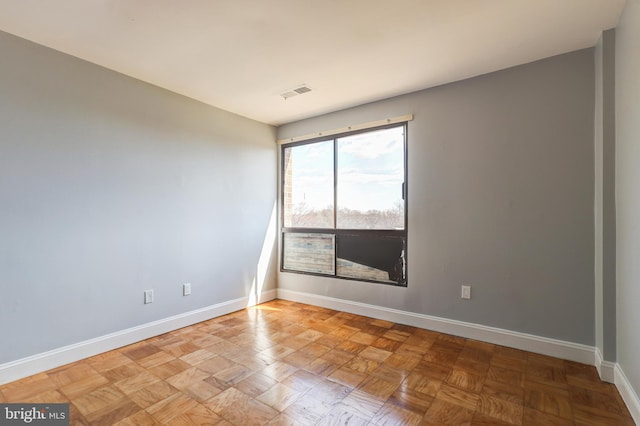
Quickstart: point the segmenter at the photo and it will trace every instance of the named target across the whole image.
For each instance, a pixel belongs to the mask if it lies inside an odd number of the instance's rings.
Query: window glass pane
[[[405,253],[406,241],[404,237],[396,236],[389,236],[337,235],[337,276],[369,280],[406,286],[406,272]]]
[[[404,229],[404,202],[403,198],[404,166],[404,126],[359,134],[337,139],[337,227],[341,229]]]
[[[283,195],[284,227],[334,228],[334,209],[333,141],[328,141],[285,148],[283,155],[283,166],[284,180]]]
[[[335,271],[335,265],[334,261],[335,251],[334,235],[328,234],[292,233],[285,233],[283,237],[283,269],[297,271],[317,273],[334,275]]]

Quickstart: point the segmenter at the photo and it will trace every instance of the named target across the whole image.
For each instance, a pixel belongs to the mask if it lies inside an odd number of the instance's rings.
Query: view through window
[[[406,286],[406,123],[361,132],[341,135],[335,137],[284,145],[282,149],[282,189],[283,237],[282,270],[316,274]]]

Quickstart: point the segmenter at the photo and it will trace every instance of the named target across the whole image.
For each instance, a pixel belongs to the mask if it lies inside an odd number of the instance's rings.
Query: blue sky
[[[403,126],[338,139],[338,207],[364,211],[392,209],[397,203],[402,201],[401,190],[404,174]],[[332,141],[305,145],[293,148],[293,205],[304,201],[311,209],[322,209],[333,204],[333,150]]]

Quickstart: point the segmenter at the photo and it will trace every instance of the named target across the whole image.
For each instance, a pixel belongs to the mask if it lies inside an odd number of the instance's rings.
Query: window
[[[406,213],[407,209],[406,190],[406,123],[326,138],[282,145],[282,270],[406,286],[406,254],[407,240]]]

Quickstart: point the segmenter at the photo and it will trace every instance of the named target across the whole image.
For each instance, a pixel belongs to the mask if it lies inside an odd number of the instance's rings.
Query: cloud
[[[293,182],[294,188],[312,188],[318,186],[326,186],[333,187],[333,175],[303,175],[295,178]]]
[[[374,160],[389,154],[397,154],[402,155],[403,149],[403,141],[402,128],[393,128],[375,132],[360,134],[339,139],[338,142],[338,152],[350,154],[355,157],[370,160]]]
[[[389,170],[382,170],[375,172],[354,169],[340,170],[338,182],[346,183],[369,184],[396,184],[404,182],[403,170],[399,168],[395,169]]]

